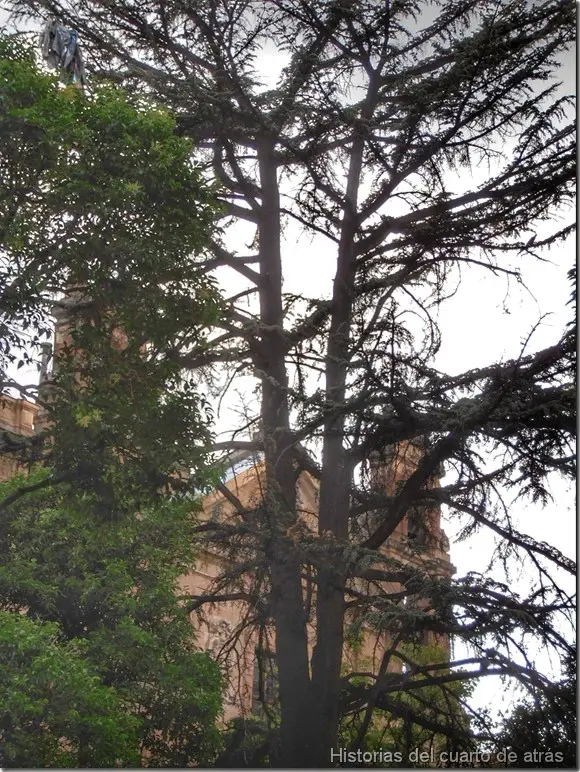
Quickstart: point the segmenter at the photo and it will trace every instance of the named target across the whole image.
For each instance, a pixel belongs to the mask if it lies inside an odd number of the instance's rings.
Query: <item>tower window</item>
[[[259,716],[264,716],[265,712],[264,706],[272,707],[278,702],[278,677],[277,666],[274,652],[265,649],[261,647],[257,647],[255,653],[253,679],[252,708],[252,714]]]

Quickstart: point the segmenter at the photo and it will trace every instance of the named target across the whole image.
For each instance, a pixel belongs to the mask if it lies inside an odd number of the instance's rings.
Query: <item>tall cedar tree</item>
[[[574,431],[573,338],[569,331],[547,349],[451,376],[433,367],[440,336],[434,313],[468,265],[517,277],[542,249],[563,239],[572,228],[563,225],[540,237],[536,228],[572,201],[575,151],[568,99],[559,96],[553,74],[574,38],[574,4],[569,0],[445,0],[142,0],[77,0],[73,16],[59,0],[5,0],[5,5],[21,16],[54,14],[80,31],[90,72],[116,78],[165,105],[176,115],[181,132],[195,140],[209,173],[222,184],[224,224],[240,222],[253,230],[252,253],[239,254],[215,239],[204,269],[227,266],[246,281],[247,292],[232,297],[210,348],[184,347],[176,354],[182,366],[196,370],[226,364],[257,376],[260,392],[260,440],[234,438],[221,449],[250,448],[264,453],[266,474],[262,506],[211,532],[214,545],[229,550],[238,570],[216,585],[216,594],[248,599],[248,622],[275,627],[280,706],[278,765],[328,766],[342,714],[379,711],[408,718],[458,740],[459,730],[451,712],[428,710],[412,697],[421,688],[498,673],[516,678],[533,690],[547,688],[548,681],[523,654],[532,638],[561,653],[570,648],[558,630],[557,615],[569,613],[571,600],[558,584],[557,571],[574,571],[570,562],[554,548],[520,531],[501,494],[545,500],[548,473],[573,474],[572,436]],[[500,542],[503,557],[519,553],[537,574],[537,583],[525,596],[475,573],[445,584],[432,573],[390,563],[380,551],[410,510],[443,505],[467,523],[467,529],[490,529]],[[369,627],[406,639],[421,625],[465,639],[474,651],[466,666],[408,663],[404,679],[385,671],[370,685],[342,672],[346,604]],[[292,270],[292,248],[283,241],[284,226],[293,220],[333,249],[335,277],[330,297],[310,296],[307,279],[300,295],[284,293],[283,270]],[[372,455],[421,437],[423,458],[409,480],[390,497],[371,490],[363,473]],[[309,534],[299,527],[295,483],[300,468],[318,477],[320,485],[318,534]],[[261,83],[257,68],[265,49],[287,57],[275,87]],[[414,597],[429,598],[433,613],[420,618],[412,610]],[[443,464],[450,476],[439,489],[426,484]],[[389,594],[388,580],[401,582],[409,603]],[[314,627],[316,644],[311,653],[307,642],[307,623]],[[245,295],[256,301],[249,309],[241,305]],[[252,576],[252,591],[237,577]]]

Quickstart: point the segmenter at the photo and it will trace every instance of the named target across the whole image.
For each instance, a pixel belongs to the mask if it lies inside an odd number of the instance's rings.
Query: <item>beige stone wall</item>
[[[34,420],[37,410],[36,404],[28,402],[22,399],[18,399],[7,395],[0,396],[0,429],[7,430],[16,434],[31,436],[34,434]]]
[[[17,435],[32,436],[35,431],[35,419],[37,412],[37,405],[20,399],[4,395],[0,397],[0,431],[7,431]],[[4,455],[0,455],[0,480],[6,480],[13,476],[19,469],[18,463],[13,459]]]

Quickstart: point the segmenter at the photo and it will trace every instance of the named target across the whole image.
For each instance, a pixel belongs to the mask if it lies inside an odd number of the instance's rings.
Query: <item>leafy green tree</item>
[[[533,750],[553,753],[549,766],[577,769],[577,690],[576,661],[571,656],[566,664],[564,675],[548,692],[541,692],[519,704],[505,720],[497,740],[497,745],[500,751],[510,751],[516,754],[516,760],[511,766],[522,768],[538,768],[538,759],[533,757]]]
[[[142,754],[148,766],[181,766],[210,761],[220,741],[216,723],[221,711],[221,679],[217,665],[195,647],[195,634],[185,602],[179,598],[178,578],[194,565],[193,542],[196,524],[191,501],[170,501],[112,522],[97,519],[87,491],[67,490],[65,485],[37,490],[4,508],[0,522],[0,604],[1,640],[7,666],[1,679],[0,720],[4,766],[57,766],[68,758],[68,765],[91,766],[139,765]],[[24,484],[34,484],[48,477],[48,470],[41,470],[25,479],[17,477],[0,485],[0,498],[5,499]],[[37,729],[46,723],[50,727],[44,744],[37,743]],[[118,719],[118,732],[112,731]]]
[[[210,761],[217,747],[222,684],[217,666],[198,650],[185,602],[176,597],[177,579],[194,565],[195,490],[212,482],[204,466],[209,446],[211,411],[173,355],[177,345],[206,345],[204,330],[219,314],[220,303],[213,284],[198,272],[199,252],[208,241],[216,210],[214,194],[191,161],[192,143],[176,135],[174,120],[143,97],[132,98],[119,88],[97,83],[85,94],[40,71],[31,52],[12,38],[0,41],[0,359],[2,393],[15,388],[41,405],[44,430],[31,439],[0,432],[0,449],[32,471],[0,486],[0,577],[1,641],[8,665],[0,682],[2,764],[8,766],[186,766]],[[38,361],[39,348],[51,335],[52,311],[65,334],[49,374],[39,386],[18,384],[5,373],[8,366]]]
[[[0,183],[0,368],[38,360],[40,344],[52,336],[51,315],[54,310],[71,332],[64,346],[54,354],[53,373],[40,394],[34,387],[24,388],[4,376],[2,388],[13,387],[39,400],[46,410],[47,439],[21,443],[23,458],[50,462],[56,479],[70,479],[92,491],[97,485],[113,516],[123,497],[126,510],[180,480],[179,470],[199,466],[209,441],[207,406],[173,357],[176,344],[204,345],[204,329],[219,313],[219,301],[212,282],[199,273],[197,254],[208,241],[216,208],[214,196],[191,161],[192,143],[176,135],[174,120],[142,98],[131,100],[123,90],[99,83],[86,94],[39,70],[30,51],[11,38],[0,39],[0,161],[3,171]],[[8,450],[18,450],[13,441]]]
[[[120,762],[125,765],[139,766],[139,718],[127,712],[123,703],[113,688],[105,686],[85,658],[85,648],[82,641],[65,641],[57,624],[37,622],[17,613],[0,611],[0,656],[3,664],[0,673],[0,691],[2,702],[0,710],[0,761],[3,767],[64,767],[91,766],[114,767]]]

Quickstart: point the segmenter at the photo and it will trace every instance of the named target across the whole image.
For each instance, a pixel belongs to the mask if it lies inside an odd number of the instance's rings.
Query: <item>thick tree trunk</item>
[[[330,533],[338,545],[348,539],[349,491],[352,474],[351,464],[344,443],[345,417],[340,411],[345,399],[350,347],[354,289],[356,270],[355,237],[356,233],[358,196],[363,164],[364,136],[357,132],[353,137],[346,188],[336,271],[333,288],[332,311],[325,365],[326,377],[326,398],[331,417],[325,422],[319,512],[319,533],[325,539]],[[331,751],[337,747],[339,718],[340,676],[343,654],[346,568],[339,553],[328,556],[327,563],[318,570],[317,596],[316,645],[312,663],[312,673],[314,698],[319,711],[316,754],[312,764],[319,767],[330,766]],[[362,117],[370,117],[376,97],[376,83],[371,83]],[[332,415],[335,407],[338,414]]]
[[[309,676],[307,631],[303,600],[299,555],[288,535],[288,530],[296,521],[296,503],[295,476],[290,452],[290,430],[288,400],[288,380],[285,362],[285,345],[283,333],[282,279],[280,245],[280,210],[277,171],[273,155],[273,143],[263,141],[259,149],[259,168],[262,193],[262,207],[259,226],[261,344],[257,353],[257,364],[262,373],[262,427],[265,452],[266,476],[264,497],[265,515],[270,533],[270,547],[272,595],[281,709],[281,753],[275,764],[284,767],[302,767],[310,765],[311,749],[307,734],[311,729],[311,685]]]
[[[314,699],[319,711],[316,756],[312,764],[318,767],[329,766],[331,749],[336,748],[338,736],[338,708],[340,693],[340,674],[343,651],[344,623],[344,600],[346,573],[342,555],[337,551],[326,556],[324,565],[319,568],[317,579],[317,639],[312,664]],[[320,491],[319,522],[319,534],[326,539],[330,534],[338,546],[346,541],[348,534],[349,488],[351,472],[343,442],[344,418],[340,417],[326,423],[323,451],[323,468]],[[334,298],[337,302],[334,309],[327,361],[327,399],[337,404],[344,402],[348,351],[351,301],[349,291],[354,280],[353,257],[343,253],[344,261],[340,260],[335,285]],[[352,239],[350,245],[346,245],[344,252],[352,251]]]
[[[318,718],[316,752],[312,766],[319,767],[330,766],[331,750],[337,746],[339,717],[340,675],[343,651],[344,623],[344,598],[346,574],[342,556],[337,552],[326,556],[324,565],[320,567],[317,576],[316,626],[317,638],[312,663],[314,698],[319,713]],[[331,534],[337,546],[348,538],[349,483],[351,475],[343,442],[344,419],[341,417],[327,423],[325,430],[319,512],[319,534],[326,539]],[[334,298],[339,299],[340,307],[332,317],[336,329],[328,347],[327,370],[327,398],[338,403],[344,401],[346,376],[346,358],[348,347],[350,316],[350,302],[347,289],[349,278],[336,276]]]

